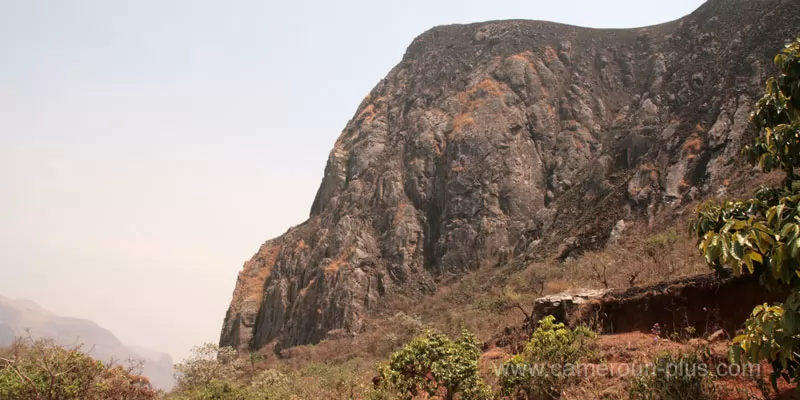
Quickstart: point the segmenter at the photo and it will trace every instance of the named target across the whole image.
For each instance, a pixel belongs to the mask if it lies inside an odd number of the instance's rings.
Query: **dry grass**
[[[628,398],[629,381],[633,378],[630,371],[641,370],[656,357],[666,353],[674,355],[689,352],[700,354],[702,359],[709,365],[726,360],[729,343],[725,342],[707,343],[703,339],[684,344],[664,338],[657,338],[652,334],[640,333],[628,333],[615,335],[599,336],[597,354],[589,363],[597,367],[604,366],[609,373],[590,376],[582,381],[580,385],[571,388],[564,394],[563,399],[611,399]],[[755,400],[764,398],[754,381],[741,377],[737,379],[718,379],[713,382],[714,390],[708,395],[715,399]]]

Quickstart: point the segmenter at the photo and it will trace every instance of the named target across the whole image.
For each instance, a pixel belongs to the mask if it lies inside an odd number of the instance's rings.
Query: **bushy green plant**
[[[780,71],[779,76],[768,79],[764,97],[758,101],[751,119],[763,131],[754,143],[744,149],[753,164],[757,164],[764,171],[781,170],[785,172],[784,184],[778,188],[762,188],[750,199],[720,204],[708,203],[701,207],[692,228],[698,238],[699,248],[710,266],[720,272],[728,265],[736,275],[746,274],[757,275],[764,286],[790,291],[790,295],[783,304],[769,305],[765,304],[755,308],[746,324],[746,332],[734,339],[731,356],[735,362],[768,360],[775,370],[771,377],[773,386],[777,387],[777,378],[781,375],[789,381],[800,382],[800,273],[800,181],[794,170],[800,166],[800,39],[796,39],[773,59]]]
[[[522,354],[514,356],[505,363],[501,371],[500,384],[505,395],[536,399],[543,398],[560,398],[562,392],[569,384],[577,382],[578,374],[578,363],[590,355],[592,351],[592,344],[596,337],[594,332],[584,327],[569,329],[562,323],[558,323],[553,316],[547,316],[538,322],[538,326],[532,335]]]
[[[698,354],[690,352],[675,355],[664,353],[655,358],[652,365],[642,375],[635,377],[630,383],[629,394],[630,400],[702,400],[713,399],[715,391],[709,369]]]
[[[439,396],[444,399],[487,399],[492,396],[488,387],[478,375],[478,362],[481,352],[477,338],[467,331],[463,331],[461,337],[454,341],[440,333],[429,330],[422,335],[415,338],[391,356],[388,364],[380,366],[381,390],[395,391],[401,398],[411,399],[415,396],[425,394],[433,396]]]

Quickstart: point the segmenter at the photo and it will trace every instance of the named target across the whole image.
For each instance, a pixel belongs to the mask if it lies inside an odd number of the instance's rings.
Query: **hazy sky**
[[[31,299],[57,314],[91,319],[114,332],[123,342],[161,349],[181,359],[193,345],[216,340],[240,268],[262,242],[305,220],[324,169],[328,151],[364,96],[401,58],[412,38],[435,25],[501,19],[540,19],[594,27],[636,27],[673,20],[698,8],[702,0],[491,0],[452,0],[232,1],[0,0],[0,296]]]

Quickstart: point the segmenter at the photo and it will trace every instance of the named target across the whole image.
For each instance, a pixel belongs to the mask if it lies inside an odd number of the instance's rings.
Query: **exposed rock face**
[[[537,299],[533,307],[533,313],[527,317],[522,326],[506,328],[503,332],[485,344],[485,348],[504,347],[515,353],[521,352],[540,320],[549,314],[572,328],[582,325],[589,325],[607,334],[631,332],[650,332],[655,324],[659,324],[660,333],[666,337],[675,332],[685,333],[690,326],[697,332],[715,332],[707,340],[712,342],[722,337],[730,337],[739,329],[754,307],[761,304],[782,301],[788,294],[782,291],[765,291],[757,276],[751,275],[720,277],[712,273],[675,279],[648,286],[632,288],[625,290],[598,290],[578,289]]]
[[[793,0],[711,0],[691,15],[671,23],[635,30],[596,30],[535,21],[507,21],[437,27],[414,39],[403,59],[366,97],[333,148],[308,221],[265,243],[240,273],[220,339],[222,345],[257,348],[275,340],[282,347],[319,341],[331,330],[359,331],[363,317],[380,306],[383,298],[398,291],[418,296],[435,291],[438,277],[556,251],[561,257],[606,244],[618,221],[646,220],[660,208],[673,206],[685,199],[713,195],[727,184],[726,179],[737,167],[731,162],[750,134],[746,118],[772,68],[769,60],[800,27],[800,2]]]
[[[576,314],[580,315],[587,314],[580,322],[588,322],[589,318],[588,313],[582,312],[588,307],[588,303],[599,300],[607,294],[610,290],[586,289],[577,289],[539,298],[535,302],[531,321],[526,321],[526,324],[534,323],[546,316],[550,315],[555,317],[557,321],[573,321]]]

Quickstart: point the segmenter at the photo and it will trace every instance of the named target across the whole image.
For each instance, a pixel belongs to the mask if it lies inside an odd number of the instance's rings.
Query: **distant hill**
[[[0,346],[9,345],[15,336],[25,336],[28,329],[34,338],[46,337],[51,338],[61,345],[83,344],[84,350],[97,360],[123,362],[129,359],[144,361],[143,375],[147,376],[155,388],[167,390],[172,388],[174,381],[173,361],[169,355],[145,348],[126,346],[111,332],[88,320],[56,316],[30,300],[13,300],[0,296]]]

